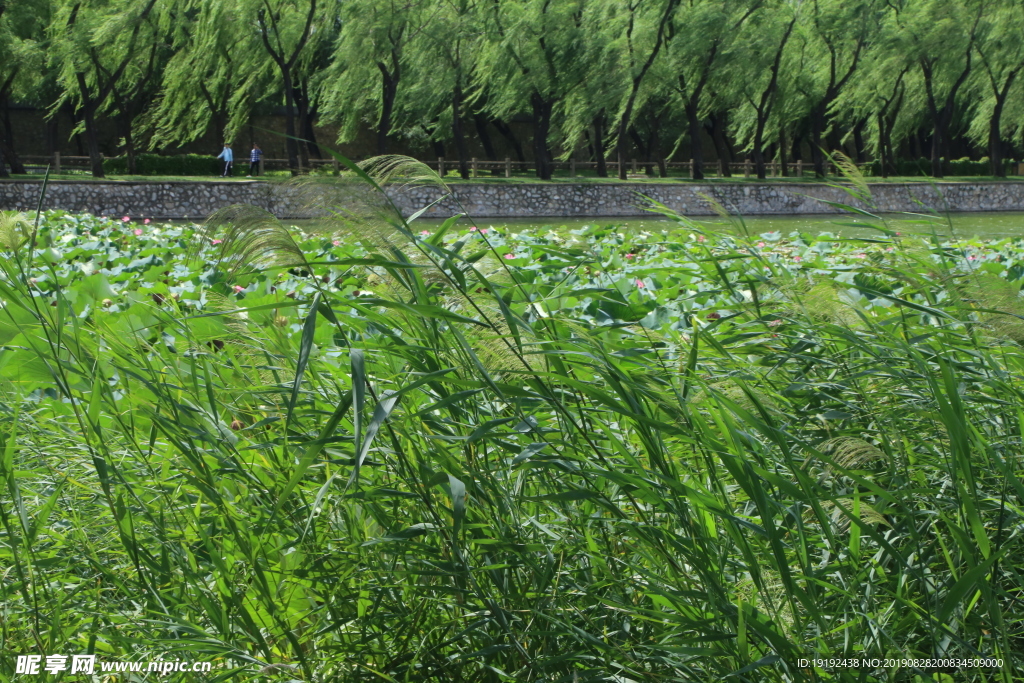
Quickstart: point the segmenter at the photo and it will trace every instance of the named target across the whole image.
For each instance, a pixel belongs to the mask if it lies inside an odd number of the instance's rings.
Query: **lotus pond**
[[[198,660],[215,662],[205,680],[314,681],[946,681],[1014,681],[1024,673],[1024,466],[1021,441],[1024,424],[1024,239],[945,240],[916,224],[860,217],[866,237],[775,230],[743,236],[675,216],[634,229],[582,226],[553,229],[503,229],[453,221],[412,228],[402,220],[289,227],[240,209],[213,227],[132,222],[56,212],[3,219],[0,298],[0,670],[13,671],[17,654],[95,654],[102,660]],[[814,657],[875,660],[857,671],[800,661]]]

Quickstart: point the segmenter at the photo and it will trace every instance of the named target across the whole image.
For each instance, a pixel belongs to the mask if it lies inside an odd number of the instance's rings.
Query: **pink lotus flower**
[[[141,236],[143,233],[142,229],[137,228],[133,230],[133,234],[136,236]]]
[[[504,255],[504,258],[509,260],[514,259],[517,257],[512,253],[510,252]]]
[[[759,248],[764,248],[766,245],[767,244],[763,241],[759,241],[756,246]]]
[[[129,220],[131,220],[129,216],[123,216],[121,220],[126,223],[131,221]]]
[[[341,242],[340,240],[333,240],[332,243],[332,245],[336,247],[340,246]]]
[[[854,256],[854,257],[858,259],[862,259],[866,258],[867,255],[864,253],[859,253]]]
[[[645,286],[644,282],[640,279],[635,279],[635,283],[638,288],[645,288]]]
[[[886,248],[887,253],[888,252],[890,252],[894,251],[894,247],[892,246],[890,246]]]
[[[233,288],[233,290],[236,294],[242,292],[244,288],[242,286],[236,285]]]
[[[794,261],[799,262],[803,260],[801,256],[798,255],[793,257]]]
[[[767,323],[768,327],[776,327],[782,324],[784,322],[780,319],[776,319],[771,321]]]
[[[147,225],[151,223],[151,220],[147,218],[143,221],[144,225]]]
[[[976,260],[977,257],[973,255],[969,255],[971,256],[968,256],[968,260],[972,260],[970,261]]]
[[[218,239],[212,239],[211,242],[212,245],[216,245],[222,243],[222,240]]]
[[[477,227],[475,226],[471,226],[469,229],[470,232],[474,232],[477,231]]]
[[[427,236],[431,235],[430,231],[426,230],[422,230],[419,234],[422,236]]]
[[[697,241],[698,243],[702,243],[706,242],[706,237],[703,235],[698,235],[697,237]]]
[[[488,230],[487,228],[483,228],[478,231],[482,234],[487,234]]]
[[[627,253],[625,256],[626,259],[631,260],[635,258],[635,254],[631,253]]]

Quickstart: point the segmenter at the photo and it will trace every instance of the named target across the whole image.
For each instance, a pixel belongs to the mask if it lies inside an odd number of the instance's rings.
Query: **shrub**
[[[953,176],[991,176],[989,157],[983,157],[977,161],[966,158],[944,162],[944,173]],[[889,175],[898,176],[931,176],[931,160],[927,158],[919,159],[901,159],[896,162],[895,172],[890,168]],[[878,159],[864,166],[866,176],[881,176],[881,165]],[[1004,160],[1004,164],[1007,174],[1015,174],[1017,163],[1012,160]]]
[[[138,175],[204,176],[219,175],[222,170],[220,160],[213,156],[192,154],[168,156],[153,154],[139,154],[136,158],[136,169]],[[127,158],[123,156],[104,159],[104,172],[113,175],[124,175],[128,173],[127,166]]]

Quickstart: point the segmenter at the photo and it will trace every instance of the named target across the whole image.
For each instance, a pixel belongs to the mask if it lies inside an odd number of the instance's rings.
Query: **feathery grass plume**
[[[249,205],[232,205],[216,211],[206,222],[189,251],[188,261],[195,260],[204,245],[217,239],[220,240],[217,260],[213,263],[217,267],[225,267],[231,275],[274,267],[303,267],[307,265],[305,255],[288,229],[271,213],[261,208]]]
[[[841,175],[852,187],[834,186],[839,187],[868,206],[873,207],[874,203],[869,186],[863,174],[854,161],[840,151],[835,151],[829,158],[839,171]]]
[[[1021,295],[1021,281],[1010,281],[989,272],[977,272],[967,280],[962,289],[966,302],[973,308],[998,311],[1003,314],[978,311],[977,316],[993,334],[1020,343],[1024,342],[1024,299]]]
[[[802,294],[793,298],[813,320],[831,323],[845,327],[851,327],[859,325],[862,321],[850,304],[842,301],[839,297],[835,286],[829,282],[820,282],[813,285]]]
[[[705,193],[696,193],[700,198],[705,201],[715,214],[724,219],[732,221],[732,216],[728,210],[715,198]]]
[[[862,499],[858,500],[855,507],[852,500],[848,498],[843,500],[842,505],[835,501],[829,500],[820,501],[821,508],[827,515],[835,533],[842,534],[849,532],[852,522],[848,513],[852,514],[856,508],[858,517],[862,523],[869,525],[879,525],[892,526],[883,514]],[[808,514],[806,518],[808,522],[813,523],[813,514]]]
[[[356,241],[373,250],[394,254],[400,243],[408,242],[412,238],[408,222],[393,199],[395,195],[419,191],[427,196],[426,205],[435,203],[450,195],[450,190],[437,173],[418,160],[398,155],[385,155],[371,158],[359,163],[359,167],[373,183],[350,171],[339,177],[304,177],[293,180],[306,210],[326,218],[315,227],[318,231],[331,233],[337,237]],[[420,255],[406,252],[415,262]]]
[[[25,213],[13,211],[0,211],[0,248],[6,251],[15,252],[30,239],[33,226],[32,222]]]
[[[732,378],[720,381],[706,384],[705,388],[694,394],[688,399],[688,403],[698,406],[717,395],[721,396],[745,410],[754,414],[759,411],[751,395],[770,413],[774,415],[783,415],[776,401],[759,390],[749,386],[745,388],[741,386]]]
[[[860,438],[848,436],[840,436],[828,440],[819,445],[817,450],[826,455],[838,466],[844,469],[862,469],[869,464],[885,459],[885,454],[874,445]],[[833,469],[830,464],[826,469]]]

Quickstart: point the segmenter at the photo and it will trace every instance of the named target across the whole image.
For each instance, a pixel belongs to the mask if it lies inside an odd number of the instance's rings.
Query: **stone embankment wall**
[[[453,195],[432,206],[424,215],[441,218],[463,210],[478,218],[581,217],[614,217],[643,215],[646,202],[641,193],[685,215],[714,215],[710,197],[730,212],[743,215],[836,213],[840,210],[818,200],[843,203],[869,209],[841,189],[822,184],[778,182],[681,182],[675,183],[520,183],[459,183],[452,186]],[[42,206],[109,216],[203,219],[218,209],[233,204],[250,204],[266,209],[281,218],[314,218],[319,211],[310,208],[311,187],[322,187],[333,195],[335,186],[329,180],[315,186],[263,181],[137,182],[51,181]],[[1024,182],[981,181],[968,183],[940,183],[870,184],[874,205],[878,211],[1024,211]],[[34,210],[37,205],[41,181],[0,181],[0,209]],[[419,187],[394,192],[395,202],[407,215],[441,198],[438,189]],[[353,193],[344,187],[330,203],[343,206]]]

